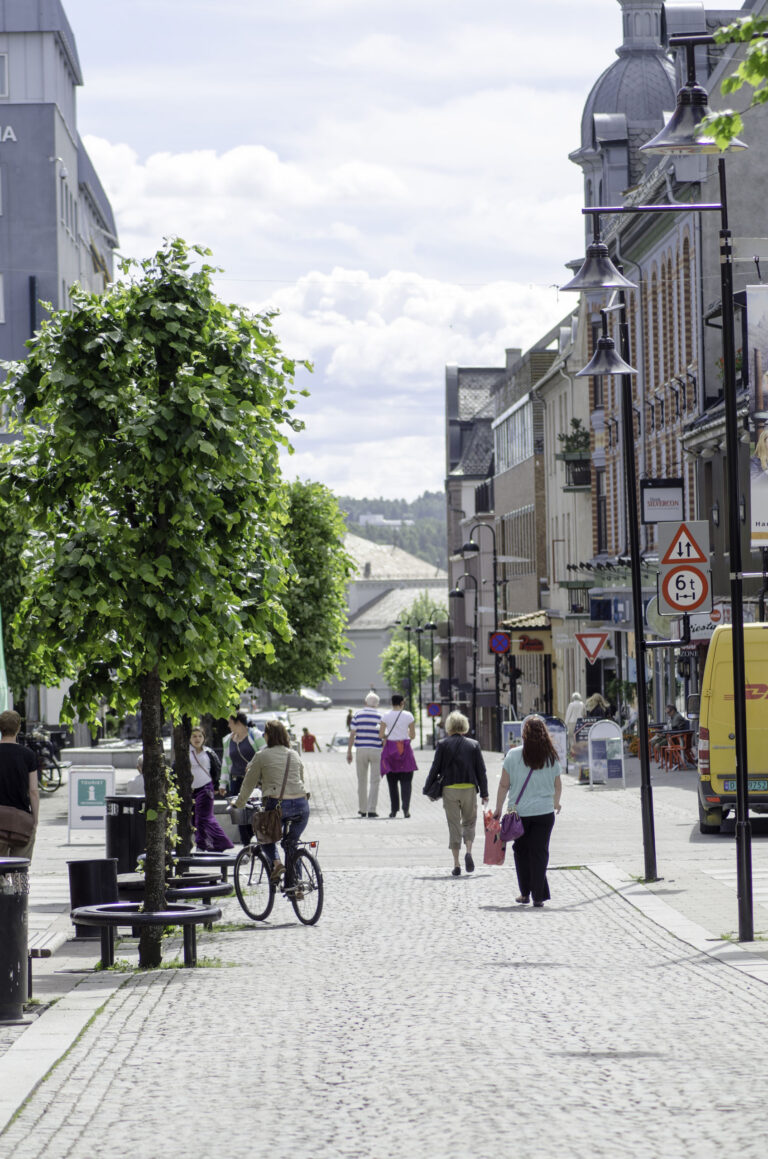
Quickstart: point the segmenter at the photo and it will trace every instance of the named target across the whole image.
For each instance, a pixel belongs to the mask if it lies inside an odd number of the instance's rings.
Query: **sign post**
[[[658,610],[661,615],[676,616],[709,609],[712,604],[711,570],[709,560],[709,529],[707,521],[673,522],[658,522],[659,566],[659,583]]]

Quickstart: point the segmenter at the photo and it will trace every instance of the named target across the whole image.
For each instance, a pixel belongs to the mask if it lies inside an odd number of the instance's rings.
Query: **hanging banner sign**
[[[608,639],[609,632],[589,632],[575,633],[574,637],[584,652],[590,664],[594,664]]]
[[[657,479],[640,479],[641,501],[641,516],[643,524],[654,524],[663,521],[670,521],[684,518],[684,484],[681,478]]]

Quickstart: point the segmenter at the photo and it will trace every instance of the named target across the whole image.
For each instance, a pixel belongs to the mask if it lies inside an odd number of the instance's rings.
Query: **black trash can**
[[[68,861],[71,909],[98,904],[114,902],[118,901],[117,858]],[[75,924],[76,938],[98,938],[100,933],[98,928]]]
[[[0,1022],[16,1022],[23,1019],[23,1007],[28,998],[28,932],[29,858],[0,858]]]
[[[105,797],[106,809],[106,856],[116,858],[118,863],[118,873],[129,873],[135,871],[139,855],[145,851],[146,835],[145,797],[138,795],[123,794]]]

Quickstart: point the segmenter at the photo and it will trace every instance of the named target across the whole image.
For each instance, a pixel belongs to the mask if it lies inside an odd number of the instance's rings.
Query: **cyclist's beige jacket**
[[[261,787],[262,797],[279,797],[285,771],[287,756],[289,760],[288,773],[283,797],[287,799],[296,799],[306,796],[303,764],[297,753],[281,745],[263,749],[256,753],[248,765],[240,792],[236,802],[236,808],[242,808],[255,788]]]

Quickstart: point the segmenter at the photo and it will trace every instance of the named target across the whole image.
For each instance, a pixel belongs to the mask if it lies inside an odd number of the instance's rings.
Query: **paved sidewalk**
[[[591,790],[568,777],[551,848],[554,867],[552,878],[553,903],[541,912],[515,906],[512,866],[482,868],[482,841],[476,847],[477,873],[452,879],[443,810],[420,796],[430,754],[417,775],[411,819],[358,819],[355,777],[340,754],[315,754],[307,762],[314,811],[308,836],[319,837],[327,903],[318,927],[302,928],[282,897],[266,925],[249,924],[235,902],[226,903],[230,926],[200,937],[200,954],[221,959],[221,968],[83,978],[99,947],[71,943],[35,971],[38,994],[77,991],[50,1008],[0,1056],[0,1093],[10,1074],[42,1079],[49,1065],[23,1043],[72,1031],[79,1016],[81,1036],[0,1138],[3,1159],[184,1156],[251,1155],[255,1146],[274,1155],[466,1157],[512,1147],[520,1156],[763,1156],[768,1145],[755,1077],[765,1070],[766,942],[740,947],[722,939],[737,925],[733,837],[702,838],[697,831],[694,776],[653,774],[660,881],[645,888],[638,791]],[[66,923],[66,835],[57,798],[46,800],[30,906],[47,905],[50,920]],[[768,930],[768,829],[755,824],[756,930]],[[23,1097],[16,1085],[0,1105],[0,1128]],[[77,846],[76,855],[103,855],[103,846]],[[494,791],[500,757],[487,757]],[[136,959],[131,942],[122,944],[119,956]],[[105,1010],[89,1020],[106,994]]]

